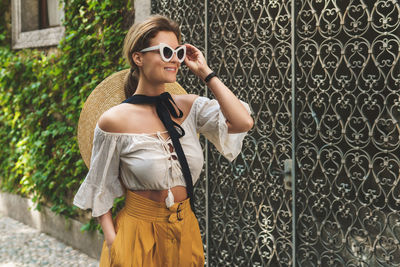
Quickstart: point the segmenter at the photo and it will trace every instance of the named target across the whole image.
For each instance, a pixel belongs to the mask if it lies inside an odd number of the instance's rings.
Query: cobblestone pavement
[[[98,261],[64,244],[56,239],[28,226],[10,218],[0,214],[0,267],[26,267],[49,266],[75,266],[94,267],[99,265]]]

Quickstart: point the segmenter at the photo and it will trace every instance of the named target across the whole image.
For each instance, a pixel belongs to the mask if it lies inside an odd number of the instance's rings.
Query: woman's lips
[[[167,71],[176,72],[176,68],[174,67],[165,67],[164,69]]]

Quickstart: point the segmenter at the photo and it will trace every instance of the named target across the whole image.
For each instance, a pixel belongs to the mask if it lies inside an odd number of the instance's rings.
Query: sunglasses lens
[[[185,54],[183,49],[179,49],[177,53],[177,56],[179,60],[182,60],[184,58]]]
[[[164,47],[162,51],[165,58],[168,59],[172,58],[173,54],[173,51],[168,47]]]

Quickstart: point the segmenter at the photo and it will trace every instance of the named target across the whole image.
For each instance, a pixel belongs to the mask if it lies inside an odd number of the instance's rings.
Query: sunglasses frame
[[[169,45],[164,43],[161,43],[158,45],[150,47],[140,50],[140,52],[147,52],[152,51],[159,50],[159,52],[163,61],[167,62],[171,61],[174,55],[175,53],[177,57],[179,62],[182,63],[184,60],[186,56],[186,46],[183,45],[178,47],[177,49],[172,49]],[[164,52],[164,48],[168,48],[171,49],[172,53],[171,57],[169,58],[165,57]],[[182,59],[179,59],[178,54],[178,52],[181,50],[185,51],[184,52]]]

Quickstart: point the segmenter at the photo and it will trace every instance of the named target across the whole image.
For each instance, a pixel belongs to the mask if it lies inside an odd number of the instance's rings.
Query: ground
[[[25,267],[48,266],[77,266],[94,267],[99,265],[98,261],[65,244],[50,236],[10,218],[5,216],[0,213],[0,267]]]

